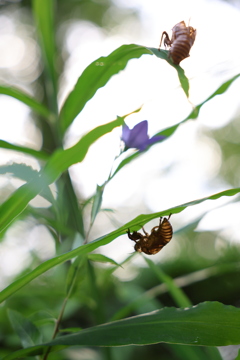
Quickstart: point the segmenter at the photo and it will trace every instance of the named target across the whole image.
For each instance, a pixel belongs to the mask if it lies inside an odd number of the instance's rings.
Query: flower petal
[[[149,140],[149,138],[147,134],[148,128],[148,122],[145,120],[134,126],[134,127],[131,131],[129,139],[130,147],[138,148]]]
[[[140,151],[144,151],[146,148],[147,147],[150,145],[155,144],[153,143],[159,142],[165,139],[167,137],[165,136],[155,136],[151,138],[146,142],[140,147],[139,148]]]

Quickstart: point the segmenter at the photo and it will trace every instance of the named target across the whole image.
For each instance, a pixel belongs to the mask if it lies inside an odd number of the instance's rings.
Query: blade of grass
[[[55,115],[58,113],[57,102],[57,85],[56,62],[55,48],[54,29],[53,21],[55,10],[55,0],[32,0],[32,7],[39,36],[44,60],[47,78],[47,84],[49,105]]]
[[[71,124],[75,118],[82,110],[88,101],[93,97],[97,90],[105,85],[109,81],[111,77],[118,73],[125,68],[129,60],[140,57],[144,54],[153,54],[148,48],[133,44],[129,45],[124,45],[115,50],[109,55],[105,57],[101,57],[92,62],[83,72],[79,78],[74,88],[68,96],[60,112],[60,120],[62,132],[63,134]]]
[[[140,228],[146,223],[153,219],[168,215],[171,213],[176,214],[182,211],[188,207],[199,204],[207,200],[211,200],[217,199],[223,196],[233,196],[240,192],[240,188],[235,188],[218,193],[207,197],[190,202],[159,212],[151,214],[140,215],[134,219],[127,223],[122,226],[116,230],[89,243],[81,246],[73,250],[46,261],[42,264],[29,273],[25,275],[11,284],[0,292],[0,303],[24,286],[48,270],[58,265],[79,255],[83,255],[88,253],[96,249],[101,246],[108,244],[116,238],[122,235],[126,234],[128,229],[138,230]]]
[[[178,127],[187,121],[192,119],[196,119],[198,116],[202,106],[216,96],[220,95],[227,91],[230,86],[240,75],[240,74],[238,74],[233,77],[220,86],[216,91],[205,100],[194,108],[192,111],[185,119],[178,123],[155,134],[154,137],[157,136],[166,136],[166,139],[172,135],[174,134],[174,133],[178,128]],[[141,152],[137,151],[137,152],[133,153],[123,160],[121,162],[118,166],[114,173],[112,174],[111,178],[113,178],[122,167],[123,167],[139,156],[140,156],[145,152]],[[150,145],[149,147],[156,145],[157,143]]]
[[[30,107],[32,110],[46,118],[50,119],[54,117],[54,114],[51,113],[49,109],[42,104],[37,101],[32,97],[28,95],[23,91],[13,87],[0,85],[0,94],[4,94],[5,95],[10,96],[22,102],[26,105]]]
[[[81,344],[81,346],[111,346],[146,345],[160,343],[206,346],[218,346],[239,345],[240,331],[239,323],[240,315],[240,309],[232,306],[228,306],[217,302],[205,302],[189,308],[184,309],[174,308],[164,308],[159,310],[122,320],[104,324],[83,330],[77,333],[60,337],[49,343],[43,345],[22,350],[7,355],[3,360],[10,360],[18,358],[25,355],[37,355],[42,354],[46,346],[51,346],[51,352],[57,346],[73,346]],[[221,359],[220,355],[216,355],[215,359]]]
[[[193,304],[191,302],[182,290],[177,286],[172,278],[163,272],[163,270],[151,260],[149,258],[145,257],[144,258],[147,263],[149,267],[162,283],[165,283],[168,289],[170,294],[178,306],[183,308],[188,307],[189,307]]]
[[[3,140],[0,140],[0,147],[3,148],[15,151],[21,152],[25,154],[30,155],[40,160],[48,160],[48,159],[50,155],[45,152],[41,150],[39,151],[29,148],[21,146],[15,145]]]

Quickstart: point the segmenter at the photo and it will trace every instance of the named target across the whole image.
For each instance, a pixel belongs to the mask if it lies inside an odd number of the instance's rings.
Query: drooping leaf
[[[12,97],[22,102],[31,108],[32,110],[46,118],[51,118],[54,116],[47,107],[40,103],[32,97],[27,94],[22,90],[13,87],[0,85],[0,94],[7,95]]]
[[[7,149],[21,152],[34,157],[37,159],[43,160],[47,160],[49,158],[49,154],[41,150],[42,151],[39,151],[29,148],[12,144],[6,141],[2,140],[0,140],[0,148],[4,148]]]
[[[211,95],[205,100],[196,106],[186,118],[178,123],[155,134],[154,137],[157,136],[166,136],[166,139],[172,135],[173,135],[180,125],[181,125],[187,121],[192,119],[196,119],[198,117],[201,107],[206,103],[216,96],[220,95],[227,91],[230,86],[240,75],[240,74],[237,74],[223,84]],[[113,173],[111,177],[115,176],[120,169],[129,163],[136,158],[142,155],[143,153],[144,152],[137,151],[127,157],[121,161],[114,173]],[[156,144],[153,144],[148,147],[154,146]]]
[[[240,192],[240,188],[235,188],[233,189],[227,190],[219,193],[177,206],[168,209],[157,213],[140,215],[134,219],[122,226],[116,230],[91,242],[92,243],[85,244],[73,250],[46,261],[37,267],[32,271],[14,282],[0,292],[0,303],[6,299],[21,288],[48,270],[54,267],[79,255],[84,255],[89,253],[93,251],[99,247],[108,244],[116,238],[125,234],[129,228],[132,231],[138,230],[149,221],[159,217],[164,216],[171,214],[175,214],[179,213],[185,209],[189,206],[197,205],[207,200],[212,200],[221,198],[223,196],[234,196]]]
[[[0,166],[0,174],[9,174],[14,177],[18,178],[25,181],[33,181],[38,179],[39,173],[38,171],[33,169],[32,167],[27,165],[23,163],[22,164],[14,163],[12,164]],[[48,186],[42,189],[41,196],[43,197],[51,203],[55,200],[52,193],[49,187]]]
[[[71,124],[75,118],[82,110],[88,101],[93,97],[97,90],[105,85],[110,79],[114,75],[118,73],[125,68],[129,60],[140,57],[144,54],[152,54],[148,48],[138,45],[133,44],[129,45],[124,45],[115,50],[109,55],[105,57],[101,57],[91,63],[83,72],[72,91],[68,96],[60,112],[60,121],[63,134]]]
[[[125,117],[129,115],[125,115],[124,117],[119,117],[110,123],[99,126],[91,131],[81,138],[77,144],[70,148],[65,150],[59,149],[52,155],[39,175],[34,181],[31,181],[17,189],[0,207],[0,232],[14,220],[13,219],[23,211],[31,200],[43,190],[47,186],[52,183],[65,171],[72,165],[82,161],[85,157],[90,146],[98,139],[115,128],[122,125]]]
[[[169,51],[160,49],[162,50],[159,51],[158,49],[154,48],[149,48],[156,56],[167,61],[171,66],[175,68],[178,74],[179,80],[182,88],[187,97],[189,97],[189,83],[188,79],[185,74],[184,70],[178,65],[174,64],[170,58],[169,57]]]
[[[239,344],[240,332],[239,322],[240,318],[240,309],[232,306],[228,306],[217,302],[205,302],[192,307],[183,309],[175,308],[165,308],[148,313],[118,321],[112,322],[86,329],[74,334],[60,337],[42,346],[38,346],[16,352],[8,355],[2,360],[11,360],[25,356],[42,354],[44,350],[47,346],[51,346],[50,352],[61,346],[73,346],[81,344],[83,346],[111,346],[146,345],[160,343],[205,346],[223,346]],[[214,357],[220,359],[221,357]]]

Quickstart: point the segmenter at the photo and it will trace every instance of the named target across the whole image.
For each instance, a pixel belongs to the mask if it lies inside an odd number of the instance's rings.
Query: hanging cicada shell
[[[135,251],[140,252],[144,252],[145,254],[152,255],[157,253],[171,240],[173,232],[172,227],[169,220],[171,213],[168,218],[160,218],[159,226],[155,226],[151,231],[151,235],[147,233],[144,228],[142,228],[144,235],[139,232],[134,231],[132,235],[128,229],[128,237],[132,240],[136,242],[134,247]]]
[[[181,20],[181,22],[175,25],[172,30],[172,36],[171,41],[166,31],[163,32],[161,38],[159,48],[159,52],[162,42],[163,38],[165,35],[164,42],[164,46],[170,48],[169,50],[169,54],[174,64],[178,65],[181,61],[190,56],[189,52],[191,48],[192,47],[196,37],[196,29],[190,26],[186,26],[185,22]]]

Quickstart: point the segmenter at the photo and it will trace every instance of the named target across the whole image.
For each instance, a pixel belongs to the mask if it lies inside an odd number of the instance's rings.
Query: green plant
[[[33,12],[39,36],[44,64],[47,106],[13,86],[0,86],[0,93],[19,100],[31,108],[39,117],[42,127],[43,144],[52,144],[38,151],[4,141],[0,142],[2,148],[18,151],[29,155],[38,160],[42,168],[38,172],[25,165],[12,164],[1,167],[1,173],[9,173],[25,182],[2,203],[0,210],[0,228],[3,235],[17,220],[31,217],[48,228],[56,242],[56,255],[49,259],[25,271],[0,293],[0,300],[4,304],[1,311],[5,327],[0,331],[10,337],[3,341],[2,359],[15,359],[40,355],[41,359],[54,358],[55,351],[61,351],[57,358],[69,358],[71,348],[81,351],[85,347],[103,347],[102,356],[108,359],[115,359],[120,355],[130,359],[138,350],[134,345],[166,344],[161,348],[163,359],[171,353],[173,359],[222,359],[216,346],[236,345],[240,344],[240,331],[239,326],[240,310],[236,307],[212,301],[197,304],[181,287],[181,279],[187,283],[189,274],[193,276],[192,284],[198,284],[197,275],[204,270],[203,278],[210,281],[212,277],[229,276],[237,277],[239,272],[238,255],[239,249],[227,251],[222,261],[220,255],[214,266],[195,253],[190,263],[183,250],[179,259],[178,271],[182,268],[182,278],[175,279],[174,268],[176,264],[169,262],[169,268],[160,265],[145,257],[150,273],[145,284],[132,281],[132,287],[113,278],[112,273],[130,261],[134,255],[129,256],[121,265],[105,255],[91,253],[122,235],[126,235],[127,230],[136,231],[151,220],[171,214],[176,214],[207,200],[215,200],[225,196],[231,197],[239,193],[240,188],[232,188],[210,196],[149,214],[142,214],[107,234],[88,243],[88,235],[101,208],[102,200],[106,186],[125,166],[144,154],[153,146],[173,135],[183,123],[197,118],[202,106],[216,96],[223,94],[240,75],[236,75],[224,83],[207,99],[195,107],[185,119],[175,125],[159,131],[153,138],[149,139],[146,131],[136,142],[129,138],[129,128],[122,137],[126,146],[117,157],[119,164],[102,185],[98,185],[94,196],[85,202],[91,204],[90,225],[85,230],[84,206],[80,205],[68,171],[70,166],[83,161],[93,143],[117,127],[126,128],[125,119],[133,113],[142,111],[138,108],[130,114],[123,115],[108,123],[99,125],[80,138],[71,148],[64,149],[64,136],[76,117],[94,96],[99,88],[104,87],[113,76],[125,68],[130,60],[139,58],[143,55],[157,56],[160,61],[164,60],[175,69],[185,95],[189,96],[189,82],[182,68],[169,60],[168,52],[133,44],[121,46],[107,56],[95,60],[85,69],[59,111],[57,97],[58,92],[53,17],[53,0],[33,0]],[[51,203],[49,209],[32,208],[28,203],[39,194]],[[7,315],[15,333],[19,336],[23,349],[19,350],[8,324]],[[55,182],[58,196],[54,197],[49,186]],[[84,242],[75,248],[74,241],[79,236]],[[100,262],[111,265],[100,269],[95,265]],[[127,156],[125,151],[131,147],[137,149]],[[71,326],[71,318],[76,318],[77,326]],[[127,346],[126,350],[119,348],[119,354],[114,347]],[[167,307],[163,302],[166,291],[169,296],[166,300]],[[181,229],[186,235],[189,229]],[[129,290],[129,296],[122,294]]]

